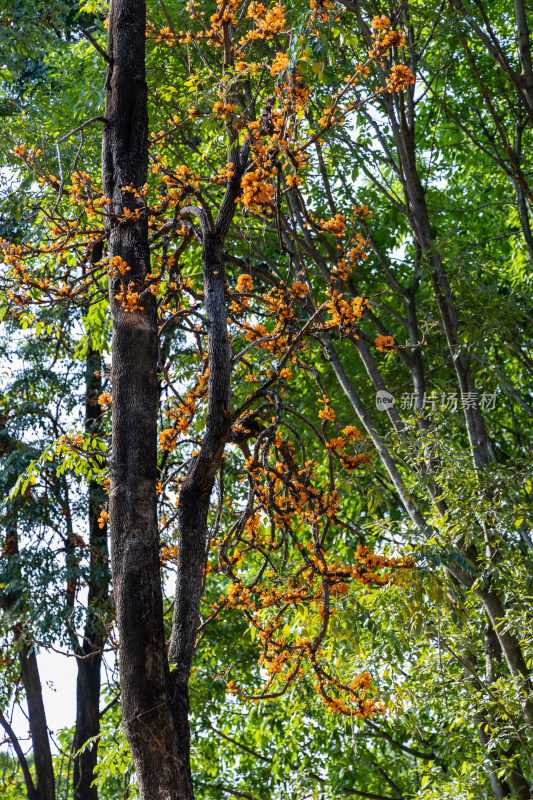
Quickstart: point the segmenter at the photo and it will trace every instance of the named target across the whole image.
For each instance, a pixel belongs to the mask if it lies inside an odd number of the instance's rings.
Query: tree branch
[[[23,752],[19,741],[13,729],[0,709],[0,722],[11,742],[18,759],[23,775],[29,800],[38,800],[38,796],[29,767],[28,763]]]

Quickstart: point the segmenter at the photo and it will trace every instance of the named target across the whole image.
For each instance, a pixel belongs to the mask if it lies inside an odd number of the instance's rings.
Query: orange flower
[[[415,83],[415,78],[408,67],[404,65],[394,65],[392,68],[387,85],[387,88],[389,93],[401,91],[407,87],[407,85]]]
[[[108,407],[111,403],[112,401],[112,397],[111,393],[107,392],[103,392],[105,393],[100,394],[98,398],[98,402],[104,409]]]
[[[335,421],[335,413],[329,402],[329,400],[325,394],[319,402],[324,402],[324,408],[318,412],[318,417],[333,422]]]
[[[384,15],[379,16],[375,16],[371,23],[371,28],[381,30],[386,30],[390,23],[389,18]]]
[[[253,291],[253,280],[250,274],[241,274],[237,280],[236,287],[236,291],[242,293],[249,293]]]
[[[103,529],[109,519],[109,515],[107,511],[105,510],[101,510],[98,520],[98,524],[101,529]]]
[[[171,451],[175,449],[176,445],[177,433],[176,429],[173,428],[169,428],[162,431],[159,436],[160,445],[164,450]]]
[[[387,351],[393,348],[395,344],[393,337],[380,335],[376,338],[375,343],[376,348],[381,351]]]

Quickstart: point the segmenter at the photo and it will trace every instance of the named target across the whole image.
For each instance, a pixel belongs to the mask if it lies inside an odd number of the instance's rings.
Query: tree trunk
[[[21,668],[22,680],[26,696],[33,749],[36,777],[36,789],[39,800],[55,800],[55,783],[48,730],[42,695],[42,691],[36,655],[32,645],[23,644],[19,656]]]
[[[98,521],[100,508],[106,497],[96,481],[90,481],[88,491],[89,548],[90,556],[88,586],[87,615],[83,641],[78,653],[76,695],[76,724],[73,742],[74,757],[73,780],[74,800],[98,800],[98,788],[92,785],[95,779],[94,769],[97,762],[97,741],[78,754],[81,747],[90,739],[97,736],[100,730],[99,703],[100,696],[102,649],[106,639],[106,632],[102,617],[107,612],[109,584],[109,574],[107,562],[107,526],[100,528]],[[100,354],[88,344],[86,359],[86,383],[85,426],[87,432],[97,433],[101,411],[97,399],[103,387],[99,373],[101,366]]]
[[[173,720],[170,692],[170,675],[166,653],[158,544],[159,540],[156,505],[157,457],[157,327],[155,298],[149,291],[130,312],[116,296],[124,288],[118,275],[109,279],[113,329],[112,350],[112,447],[110,493],[110,527],[112,572],[120,645],[120,670],[123,721],[138,780],[141,800],[188,800],[193,795]],[[140,190],[146,182],[148,161],[148,123],[145,66],[145,39],[146,9],[144,0],[112,0],[109,19],[108,50],[110,61],[106,83],[106,104],[102,156],[103,190],[110,201],[106,232],[110,256],[120,256],[128,264],[127,281],[140,296],[147,287],[145,277],[150,269],[147,219],[143,202],[121,187],[132,186]],[[123,218],[125,207],[134,212],[133,218]]]
[[[173,701],[175,719],[181,742],[187,749],[187,764],[189,760],[188,686],[195,643],[204,581],[203,577],[207,548],[207,522],[211,493],[231,426],[229,416],[231,349],[228,336],[224,292],[222,238],[204,230],[203,251],[204,289],[208,329],[209,397],[205,432],[199,454],[193,461],[180,491],[178,515],[179,542],[172,638],[169,656],[176,668],[174,673],[175,683]]]
[[[3,724],[15,747],[24,776],[29,798],[37,800],[55,800],[55,783],[49,737],[37,659],[33,647],[22,640],[22,628],[17,621],[13,628],[14,639],[19,643],[19,659],[22,683],[25,690],[32,743],[36,780],[34,785],[27,763],[13,732],[9,732],[4,723]],[[18,535],[15,513],[7,521],[4,554],[13,557],[19,553]],[[0,607],[6,611],[12,608],[17,600],[14,594],[0,592]]]
[[[73,787],[75,800],[97,800],[98,796],[97,786],[91,786],[95,778],[94,769],[97,762],[97,742],[93,743],[78,754],[79,749],[91,738],[98,735],[100,729],[99,714],[101,654],[95,654],[87,660],[78,658],[78,666],[76,688],[76,724],[72,747],[75,752],[73,774]]]

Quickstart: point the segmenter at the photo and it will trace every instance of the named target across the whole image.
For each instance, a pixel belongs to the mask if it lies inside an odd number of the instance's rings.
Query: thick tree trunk
[[[113,328],[112,353],[112,448],[110,494],[110,524],[112,575],[120,643],[120,670],[123,721],[137,776],[141,800],[187,800],[192,796],[186,760],[182,756],[172,714],[169,667],[166,653],[158,544],[159,540],[156,505],[157,457],[157,329],[155,299],[149,292],[140,299],[136,309],[128,312],[116,297],[123,288],[118,277],[109,277]],[[128,265],[127,280],[140,296],[147,287],[145,277],[150,269],[147,220],[142,201],[122,189],[129,185],[141,190],[146,181],[148,161],[148,123],[145,66],[145,36],[146,10],[144,0],[112,0],[109,20],[108,51],[110,62],[106,84],[106,103],[102,158],[103,188],[110,201],[107,234],[110,256],[120,256]],[[132,220],[123,217],[125,207],[137,213]]]
[[[126,311],[118,297],[127,288],[118,276],[110,276],[110,296],[113,323],[112,364],[113,418],[110,505],[112,572],[119,633],[123,720],[137,775],[141,800],[194,800],[189,755],[188,687],[201,600],[207,540],[207,521],[211,491],[231,427],[229,410],[231,359],[224,294],[223,244],[235,211],[235,204],[248,155],[248,143],[239,148],[236,132],[229,132],[229,158],[234,167],[216,221],[203,208],[181,208],[182,219],[195,215],[200,220],[206,321],[208,330],[209,395],[205,430],[200,452],[192,461],[180,493],[178,513],[179,539],[176,593],[170,656],[175,668],[171,679],[165,644],[158,546],[159,541],[156,508],[157,455],[156,431],[158,394],[157,373],[157,322],[155,301],[144,278],[150,269],[147,220],[142,201],[122,187],[142,188],[146,182],[148,129],[144,52],[146,10],[143,0],[112,0],[109,21],[108,53],[111,60],[106,85],[106,121],[103,143],[103,189],[110,202],[107,232],[110,256],[119,256],[128,264],[128,291],[139,293],[135,309]],[[122,211],[127,206],[134,214],[125,219]]]

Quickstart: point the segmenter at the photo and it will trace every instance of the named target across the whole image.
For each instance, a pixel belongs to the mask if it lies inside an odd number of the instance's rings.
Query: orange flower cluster
[[[115,295],[115,299],[119,301],[124,311],[132,313],[136,311],[141,311],[145,308],[139,304],[139,292],[135,290],[135,283],[129,282],[127,289],[122,287],[118,294]]]
[[[84,441],[82,434],[69,433],[71,434],[65,434],[60,436],[57,442],[58,447],[64,447],[68,449],[74,449],[83,447]]]
[[[266,206],[270,206],[274,196],[274,187],[270,181],[274,173],[273,170],[267,170],[260,168],[248,172],[242,177],[241,186],[242,191],[240,200],[247,209],[258,210]]]
[[[415,83],[415,78],[408,67],[404,65],[394,65],[392,68],[387,84],[387,89],[389,93],[402,91],[409,85]]]
[[[339,328],[342,333],[351,333],[357,336],[357,320],[363,317],[365,308],[371,307],[369,301],[362,297],[356,297],[350,302],[344,299],[343,293],[338,292],[335,288],[327,291],[331,298],[324,306],[330,311],[330,318],[326,323],[326,328]]]
[[[389,351],[395,346],[394,337],[390,336],[381,335],[376,338],[375,343],[376,348],[380,351]]]
[[[110,258],[108,262],[109,265],[108,272],[111,276],[122,275],[120,276],[125,276],[126,272],[132,270],[123,259],[119,256],[115,256]]]
[[[355,219],[362,220],[371,217],[370,209],[364,204],[358,206],[354,204],[352,207],[354,214]]]
[[[159,435],[159,440],[161,448],[170,452],[174,450],[176,446],[178,438],[178,430],[175,428],[167,428],[162,431]]]
[[[338,13],[342,13],[345,9],[342,9],[337,12],[334,2],[331,0],[310,0],[310,10],[315,20],[325,23],[331,20],[331,12],[333,11],[335,15],[335,20],[339,19]]]
[[[104,392],[99,395],[98,399],[98,403],[105,409],[110,405],[112,401],[112,397],[111,393],[107,392]]]
[[[361,439],[362,435],[360,431],[354,426],[346,426],[342,431],[343,435],[347,441],[352,442]]]
[[[160,555],[160,563],[164,564],[168,562],[176,562],[178,554],[178,549],[177,545],[169,545],[162,547]]]
[[[213,182],[219,184],[224,184],[234,176],[235,169],[233,164],[228,164],[219,171],[216,176],[213,177]]]
[[[290,290],[296,297],[301,298],[305,297],[308,293],[308,288],[305,283],[299,281],[295,281],[292,285]]]
[[[218,119],[231,119],[235,113],[237,106],[233,103],[225,103],[221,101],[217,101],[213,107],[213,112]]]
[[[375,16],[371,22],[371,28],[378,30],[386,30],[390,24],[390,19],[385,15],[378,15],[380,16]]]
[[[341,257],[332,271],[332,277],[341,280],[347,280],[353,269],[356,264],[368,258],[368,246],[369,242],[359,233],[350,240],[354,243],[357,242],[354,246],[345,251],[345,255]]]
[[[371,457],[369,453],[358,453],[354,455],[349,455],[344,452],[347,446],[356,442],[362,441],[362,436],[359,430],[353,426],[347,426],[342,431],[342,436],[335,437],[325,442],[325,449],[338,457],[345,470],[352,471],[370,461]]]
[[[103,529],[109,520],[109,513],[105,510],[103,508],[100,512],[98,519],[98,524],[101,529]]]
[[[253,292],[253,278],[248,274],[241,274],[237,280],[235,289],[237,294],[241,295]],[[251,310],[250,301],[249,297],[240,296],[229,304],[229,310],[234,314],[241,314]]]
[[[210,18],[213,29],[220,30],[223,24],[228,23],[235,24],[237,20],[235,14],[238,8],[239,4],[238,0],[218,0],[217,5],[217,10]]]
[[[249,293],[253,291],[253,280],[251,275],[245,273],[240,275],[237,280],[236,287],[236,291],[242,293]]]
[[[364,464],[369,462],[371,458],[370,454],[366,453],[360,453],[353,456],[349,456],[343,455],[340,460],[343,466],[346,470],[351,471],[356,469]]]
[[[272,77],[286,70],[289,60],[288,55],[282,52],[278,52],[275,57],[272,63],[270,69],[270,73]]]
[[[402,31],[388,30],[391,21],[384,15],[374,17],[370,26],[378,32],[371,35],[374,40],[374,44],[369,53],[369,57],[380,62],[386,52],[394,46],[402,48],[405,44],[405,37]]]
[[[176,408],[171,408],[168,412],[168,416],[174,420],[174,427],[165,429],[159,435],[160,446],[165,450],[172,451],[176,448],[179,437],[179,433],[187,433],[194,419],[199,400],[206,397],[207,393],[207,384],[209,373],[207,366],[202,373],[196,374],[196,386],[183,397]]]
[[[327,421],[334,422],[336,417],[333,409],[330,404],[330,401],[327,395],[323,395],[323,397],[319,399],[319,402],[324,403],[324,408],[318,412],[318,417]]]
[[[285,15],[286,5],[275,5],[268,10],[262,3],[256,2],[252,2],[248,8],[246,17],[253,20],[253,28],[238,42],[241,47],[249,41],[258,40],[262,39],[267,40],[271,39],[285,31],[286,20]]]
[[[372,678],[368,672],[364,672],[345,686],[333,677],[320,674],[320,678],[315,682],[314,687],[318,692],[322,702],[333,712],[358,718],[366,718],[385,713],[385,707],[373,697],[368,697],[367,694],[372,685]]]
[[[309,101],[311,94],[309,87],[304,84],[299,73],[295,68],[281,86],[277,85],[275,90],[278,98],[282,100],[281,109],[285,114],[293,114],[306,107]]]
[[[335,236],[341,236],[345,234],[346,230],[346,216],[341,214],[336,214],[331,220],[321,220],[320,224],[323,231],[330,233]]]
[[[14,146],[12,154],[28,163],[34,161],[41,155],[42,151],[32,146],[27,148],[25,144],[23,144]]]
[[[237,319],[232,320],[245,334],[245,340],[251,343],[256,341],[258,347],[276,356],[280,357],[286,354],[287,347],[292,342],[292,346],[297,350],[303,350],[306,346],[304,341],[298,339],[295,335],[295,304],[302,301],[310,291],[303,281],[295,281],[293,284],[285,287],[281,286],[261,295],[264,311],[275,323],[270,331],[262,323],[252,323],[246,319],[241,321]],[[230,312],[238,314],[250,309],[248,298],[240,297],[237,302],[230,303]],[[292,361],[296,357],[293,352]]]
[[[373,554],[367,546],[359,545],[351,563],[340,563],[329,558],[323,543],[329,526],[344,527],[340,518],[340,497],[334,489],[320,487],[317,465],[311,458],[298,465],[295,443],[276,432],[265,438],[247,462],[250,495],[244,512],[221,539],[212,541],[211,547],[218,551],[217,569],[231,580],[228,590],[212,608],[223,606],[241,609],[256,633],[261,649],[260,662],[265,669],[266,681],[258,697],[267,699],[282,695],[294,679],[310,674],[323,701],[333,712],[364,717],[383,712],[381,705],[371,694],[371,677],[366,672],[345,684],[329,673],[323,662],[323,648],[328,636],[329,623],[335,612],[335,605],[349,594],[352,580],[364,585],[383,585],[396,580],[401,570],[412,568],[410,561]],[[335,443],[335,452],[362,439],[359,429],[349,424]],[[362,454],[351,458],[362,464],[368,457]],[[229,692],[240,691],[231,680],[227,686]],[[301,611],[304,607],[309,609],[302,624]],[[327,396],[321,399],[327,406]]]

